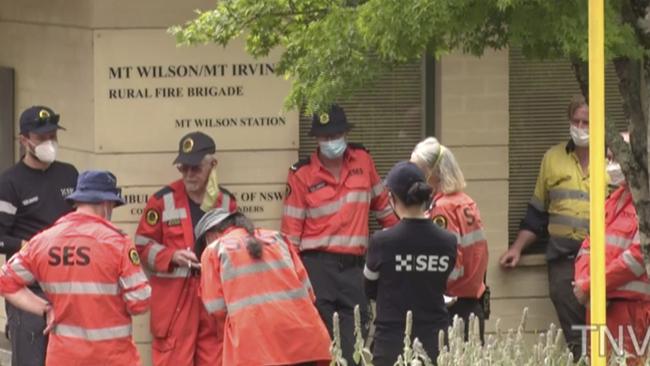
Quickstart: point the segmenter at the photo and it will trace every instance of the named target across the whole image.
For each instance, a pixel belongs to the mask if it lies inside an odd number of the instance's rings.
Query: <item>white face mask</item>
[[[606,168],[606,170],[610,178],[610,184],[617,186],[621,185],[625,181],[625,177],[622,171],[620,164],[615,162],[609,162]]]
[[[589,132],[588,128],[579,128],[572,124],[570,126],[570,135],[575,145],[579,147],[585,147],[589,146]]]
[[[33,148],[33,153],[36,158],[40,161],[48,164],[54,162],[56,158],[58,147],[58,143],[53,140],[48,140],[41,143]]]

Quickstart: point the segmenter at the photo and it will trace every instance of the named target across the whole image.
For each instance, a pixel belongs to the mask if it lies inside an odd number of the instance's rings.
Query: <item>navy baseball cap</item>
[[[60,129],[65,130],[62,126],[58,125],[60,115],[56,114],[51,108],[44,106],[33,106],[23,111],[20,117],[20,133],[24,135],[29,133],[44,134]]]
[[[350,130],[352,126],[347,120],[347,118],[343,108],[336,104],[331,106],[327,113],[317,114],[313,114],[312,119],[312,124],[310,132],[310,136],[327,136],[336,135]]]
[[[402,161],[394,165],[389,172],[385,180],[385,184],[389,190],[395,194],[403,201],[405,201],[409,190],[416,182],[426,182],[423,172],[417,165],[408,161]]]
[[[206,155],[215,153],[216,147],[213,139],[209,136],[201,132],[192,132],[182,137],[179,143],[179,150],[178,155],[172,164],[181,164],[193,166],[198,166]]]
[[[89,170],[81,173],[78,178],[77,183],[77,187],[73,193],[66,197],[66,201],[89,203],[98,203],[106,201],[114,202],[118,207],[126,203],[120,196],[121,190],[116,187],[116,178],[111,172],[103,171]]]

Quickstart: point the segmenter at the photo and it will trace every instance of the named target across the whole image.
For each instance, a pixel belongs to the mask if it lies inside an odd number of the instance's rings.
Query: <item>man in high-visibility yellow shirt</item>
[[[575,357],[579,357],[581,349],[581,332],[572,329],[572,325],[585,325],[585,309],[577,300],[573,294],[574,262],[578,251],[589,230],[589,119],[588,106],[583,96],[576,96],[571,101],[568,110],[571,140],[551,147],[545,154],[542,161],[533,197],[529,203],[526,214],[520,225],[520,230],[515,241],[499,260],[502,267],[514,268],[518,263],[523,249],[548,233],[549,241],[545,251],[548,264],[549,292],[568,345]]]

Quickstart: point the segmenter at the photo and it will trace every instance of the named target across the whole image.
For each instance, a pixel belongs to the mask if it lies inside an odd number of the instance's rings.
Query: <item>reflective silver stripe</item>
[[[549,192],[549,200],[575,199],[576,200],[589,201],[590,197],[589,198],[589,193],[582,191],[578,190],[560,189],[551,189]]]
[[[448,278],[448,281],[452,281],[456,280],[460,278],[464,275],[464,267],[454,267]]]
[[[150,286],[146,286],[142,288],[137,290],[131,291],[126,292],[124,295],[124,299],[127,301],[142,301],[147,299],[150,298],[151,294],[151,290]]]
[[[140,271],[136,273],[126,277],[120,277],[119,280],[120,286],[125,289],[136,287],[141,284],[146,282],[147,278],[143,272]]]
[[[379,196],[383,193],[384,189],[384,187],[383,183],[380,182],[372,187],[371,194],[371,199],[373,199],[378,196]]]
[[[647,295],[650,295],[650,283],[642,281],[631,281],[622,286],[621,286],[616,290],[630,291],[639,293]]]
[[[375,281],[379,279],[380,274],[381,273],[372,271],[366,266],[364,266],[363,274],[368,280]]]
[[[542,202],[536,197],[533,196],[529,202],[530,205],[539,211],[544,212],[546,211],[546,208],[543,202]]]
[[[563,225],[575,228],[580,228],[588,230],[589,228],[589,219],[583,219],[575,217],[568,216],[556,214],[551,214],[549,218],[549,223],[552,224]]]
[[[54,327],[53,332],[55,335],[84,339],[90,341],[98,341],[129,337],[131,336],[132,330],[131,324],[113,327],[101,328],[84,328],[76,326],[61,324],[59,324]]]
[[[0,213],[5,213],[10,215],[14,215],[17,211],[17,209],[12,203],[5,201],[0,200]]]
[[[174,201],[173,193],[168,193],[163,196],[164,205],[164,209],[162,215],[162,221],[166,222],[171,220],[178,219],[182,219],[186,218],[187,214],[184,208],[176,208]]]
[[[308,277],[306,277],[303,281],[303,289],[304,287],[307,291],[313,288],[310,281]]]
[[[301,238],[298,236],[290,236],[288,237],[291,242],[294,246],[300,246],[301,242]]]
[[[204,303],[204,307],[205,307],[207,312],[211,314],[218,311],[225,311],[226,309],[226,305],[224,299],[220,298],[222,299],[216,299],[208,301]]]
[[[156,277],[163,278],[183,278],[188,276],[189,272],[188,268],[184,267],[177,267],[171,272],[152,272],[151,275]]]
[[[290,264],[286,262],[286,260],[282,259],[268,262],[261,262],[243,266],[233,268],[228,261],[228,265],[225,265],[222,271],[222,281],[228,281],[241,276],[262,272],[286,268],[291,268]]]
[[[150,268],[154,270],[155,266],[156,257],[165,247],[162,245],[154,242],[149,248],[148,254],[147,257],[147,262]]]
[[[21,279],[27,283],[31,283],[35,281],[34,280],[33,274],[24,267],[19,259],[17,259],[10,262],[9,266]]]
[[[645,269],[644,265],[637,260],[629,250],[627,250],[623,252],[622,258],[624,262],[628,267],[637,277],[642,275],[645,273]]]
[[[313,208],[309,208],[307,211],[307,216],[312,218],[316,218],[337,213],[345,204],[355,202],[364,202],[368,203],[370,199],[370,193],[362,191],[352,191],[347,194],[336,201],[319,207]]]
[[[373,211],[375,214],[377,219],[382,219],[387,217],[390,216],[393,212],[392,208],[389,205],[382,210],[378,211]]]
[[[150,243],[161,245],[163,245],[154,240],[148,237],[139,235],[135,235],[134,240],[136,246],[145,246],[149,244]]]
[[[461,236],[457,234],[458,241],[458,245],[465,247],[471,246],[479,241],[484,241],[485,237],[484,233],[482,229],[478,229]]]
[[[89,282],[40,282],[40,285],[46,292],[54,294],[82,294],[105,295],[118,295],[118,285],[116,284]]]
[[[299,219],[304,219],[305,217],[306,210],[305,209],[289,205],[284,205],[283,212],[284,216],[286,216]]]
[[[227,311],[231,314],[247,307],[261,304],[271,302],[296,299],[308,297],[308,291],[303,287],[289,291],[275,292],[252,296],[233,302],[227,306]]]
[[[633,240],[628,238],[619,236],[611,235],[607,235],[606,238],[606,242],[607,244],[616,246],[622,249],[624,249],[628,248],[633,241]]]
[[[368,242],[368,236],[326,236],[321,238],[313,239],[302,239],[301,246],[302,249],[307,249],[316,248],[320,247],[333,245],[338,246],[367,246]]]
[[[585,255],[590,255],[590,249],[588,248],[580,248],[580,250],[578,252],[577,257],[579,257]]]
[[[230,197],[228,194],[222,193],[222,201],[221,208],[223,208],[227,210],[228,211],[230,211]]]

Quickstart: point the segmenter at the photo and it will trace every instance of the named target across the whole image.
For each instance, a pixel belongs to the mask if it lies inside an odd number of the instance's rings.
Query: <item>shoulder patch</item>
[[[155,197],[159,199],[163,197],[164,195],[173,191],[170,186],[165,186],[160,190],[155,193],[154,194]]]
[[[437,215],[433,217],[432,221],[440,227],[444,229],[446,229],[448,224],[447,218],[443,215]]]
[[[350,142],[349,141],[348,146],[354,149],[359,149],[363,150],[367,152],[370,152],[364,145],[359,143]]]
[[[145,215],[145,219],[148,225],[153,226],[155,226],[160,220],[160,215],[155,209],[151,208],[146,211]]]
[[[290,169],[293,171],[296,171],[302,167],[306,166],[310,164],[310,157],[306,157],[301,159],[297,162],[292,165]]]
[[[128,256],[129,254],[129,259],[131,262],[133,264],[137,266],[141,264],[140,259],[138,254],[135,248],[131,248],[129,251]]]

